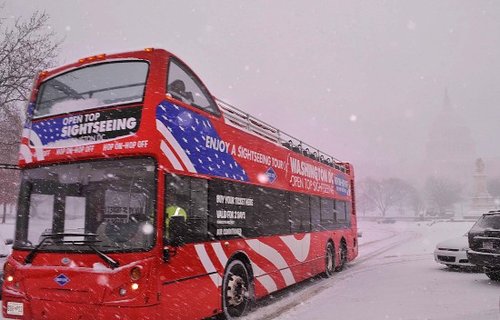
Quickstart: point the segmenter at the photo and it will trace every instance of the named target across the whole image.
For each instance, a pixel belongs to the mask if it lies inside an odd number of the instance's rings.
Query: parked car
[[[378,222],[376,223],[382,224],[380,223],[385,224],[392,224],[396,223],[396,219],[392,218],[385,218],[381,220],[376,221]]]
[[[490,211],[489,213],[483,214],[470,230],[468,234],[468,240],[470,249],[467,251],[467,255],[471,263],[483,268],[485,273],[491,280],[500,281],[500,211]]]
[[[434,253],[434,257],[436,262],[443,264],[451,268],[458,267],[471,268],[475,266],[469,262],[467,255],[468,245],[468,239],[467,234],[463,234],[465,235],[459,237],[446,240],[437,244]]]

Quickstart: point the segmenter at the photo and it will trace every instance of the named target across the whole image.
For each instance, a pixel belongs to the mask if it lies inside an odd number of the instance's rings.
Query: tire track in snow
[[[303,282],[278,292],[262,300],[256,304],[257,309],[250,313],[246,319],[251,320],[264,320],[273,319],[279,316],[286,311],[293,308],[323,291],[333,286],[336,281],[343,280],[353,277],[358,273],[365,272],[375,267],[381,266],[385,264],[392,264],[396,263],[409,262],[410,260],[404,257],[381,264],[366,266],[366,262],[370,261],[397,247],[405,244],[410,241],[415,240],[421,237],[420,233],[409,231],[405,233],[401,233],[393,230],[386,230],[391,234],[386,237],[368,242],[360,245],[360,249],[367,248],[371,249],[367,254],[359,255],[357,259],[349,263],[343,271],[335,274],[332,278],[317,280],[317,284],[307,280]],[[424,258],[418,258],[419,260]]]

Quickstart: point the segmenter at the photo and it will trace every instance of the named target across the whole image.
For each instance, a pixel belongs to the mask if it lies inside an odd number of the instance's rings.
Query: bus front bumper
[[[119,319],[124,320],[145,319],[149,320],[160,319],[157,306],[132,307],[122,306],[113,306],[98,304],[89,304],[84,301],[77,303],[50,301],[36,299],[29,301],[4,295],[2,303],[2,307],[3,317],[10,319],[51,320],[98,320]]]

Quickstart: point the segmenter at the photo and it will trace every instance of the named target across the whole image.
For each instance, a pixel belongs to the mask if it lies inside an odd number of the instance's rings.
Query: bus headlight
[[[14,269],[13,265],[9,262],[6,262],[4,265],[3,272],[3,276],[5,281],[8,282],[13,282],[14,280]]]
[[[137,266],[135,266],[135,267],[131,269],[130,274],[131,279],[134,281],[135,281],[139,280],[142,276],[142,274],[141,267]]]

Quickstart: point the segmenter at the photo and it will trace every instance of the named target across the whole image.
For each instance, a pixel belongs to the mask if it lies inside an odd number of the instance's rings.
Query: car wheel
[[[485,273],[491,280],[496,281],[500,281],[500,270],[485,270]]]
[[[239,260],[233,260],[227,267],[223,278],[222,301],[223,313],[226,319],[232,319],[240,317],[246,314],[250,308],[253,297],[253,292],[252,285],[248,270],[244,263]]]
[[[325,271],[324,273],[325,277],[329,277],[333,276],[335,269],[335,253],[333,245],[331,242],[328,242],[326,247],[325,258]]]

